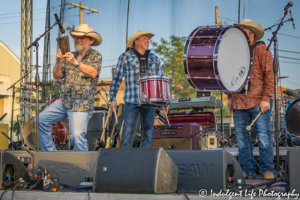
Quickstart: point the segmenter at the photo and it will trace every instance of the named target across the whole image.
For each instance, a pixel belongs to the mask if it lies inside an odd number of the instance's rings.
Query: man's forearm
[[[61,62],[56,62],[56,63],[53,69],[53,76],[55,80],[61,79],[63,77],[62,74],[61,66]]]
[[[78,69],[87,76],[91,77],[92,78],[96,78],[98,74],[98,73],[95,68],[94,68],[91,66],[81,63],[80,62],[80,67],[79,65]]]

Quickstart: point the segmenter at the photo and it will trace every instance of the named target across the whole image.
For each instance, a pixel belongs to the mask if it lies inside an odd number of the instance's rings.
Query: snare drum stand
[[[276,166],[275,181],[279,181],[283,178],[281,173],[279,169],[279,137],[278,139],[279,133],[279,128],[280,130],[279,124],[280,126],[279,119],[278,99],[278,66],[277,47],[277,34],[279,30],[283,24],[284,23],[293,19],[291,17],[289,20],[283,21],[286,15],[287,15],[288,9],[285,8],[281,19],[280,23],[265,29],[266,30],[270,29],[271,31],[271,28],[278,25],[276,31],[272,32],[273,36],[271,39],[269,44],[266,50],[268,51],[273,41],[274,45],[274,55],[273,62],[274,82],[274,92],[275,106],[274,104],[275,110],[275,127],[276,147]]]
[[[56,22],[48,29],[33,42],[25,49],[29,50],[32,46],[35,46],[36,48],[36,74],[35,78],[36,94],[36,150],[39,151],[39,89],[40,83],[38,67],[38,49],[39,45],[38,41],[45,35],[48,34],[53,27],[59,23]]]

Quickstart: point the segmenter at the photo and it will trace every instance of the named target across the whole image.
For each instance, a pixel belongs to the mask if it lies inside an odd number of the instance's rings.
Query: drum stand
[[[280,127],[279,126],[279,117],[278,98],[278,66],[277,47],[277,42],[278,42],[277,38],[277,34],[279,30],[283,24],[284,23],[293,19],[291,18],[283,22],[284,19],[287,14],[288,10],[289,9],[285,9],[280,22],[281,23],[274,25],[275,26],[279,25],[278,26],[275,32],[272,32],[273,36],[271,39],[269,44],[266,50],[268,51],[273,41],[274,43],[274,55],[273,62],[274,82],[274,87],[275,111],[275,127],[276,147],[276,165],[275,182],[282,180],[283,177],[279,169],[279,137],[278,139]],[[271,26],[271,27],[264,29],[266,30],[271,29],[273,26]]]

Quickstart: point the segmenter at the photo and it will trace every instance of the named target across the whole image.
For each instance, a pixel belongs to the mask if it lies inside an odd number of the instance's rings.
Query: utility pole
[[[99,11],[94,9],[83,6],[83,3],[81,2],[80,1],[79,5],[71,2],[66,3],[75,7],[79,7],[80,8],[79,17],[79,21],[80,23],[78,24],[83,24],[83,12],[84,10],[88,10],[92,12],[93,13],[99,13]]]
[[[215,25],[218,26],[220,25],[219,20],[219,10],[218,6],[215,6]]]

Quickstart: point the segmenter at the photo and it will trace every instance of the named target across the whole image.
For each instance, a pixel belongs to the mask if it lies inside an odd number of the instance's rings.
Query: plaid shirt
[[[125,76],[125,90],[124,101],[132,103],[138,103],[138,92],[139,86],[136,82],[135,77],[140,71],[140,67],[139,60],[133,49],[131,49],[121,54],[119,58],[110,88],[110,95],[111,101],[116,101],[116,95],[119,87],[122,80],[123,76]],[[157,75],[164,76],[164,75],[160,59],[155,54],[150,52],[148,58],[148,73],[151,75]]]

